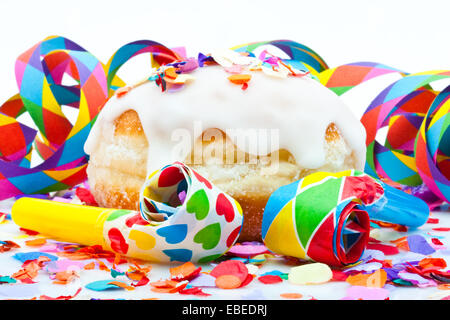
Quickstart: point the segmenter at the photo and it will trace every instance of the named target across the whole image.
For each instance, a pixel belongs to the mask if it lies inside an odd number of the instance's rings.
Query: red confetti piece
[[[33,235],[37,235],[40,233],[32,230],[31,230],[23,228],[19,228],[20,230],[21,231],[27,234],[28,235],[35,236]]]
[[[148,282],[149,284],[149,279],[145,276],[143,276],[136,284],[132,284],[132,286],[137,287],[141,286],[145,286]]]
[[[14,242],[12,241],[7,240],[5,241],[0,241],[0,253],[10,251],[12,249],[16,248],[20,248],[20,246]]]
[[[208,296],[212,295],[204,292],[203,292],[201,288],[197,287],[193,287],[191,288],[179,290],[179,294],[189,295],[204,296]]]
[[[427,221],[427,223],[432,224],[437,224],[439,223],[439,219],[435,218],[429,218]]]
[[[424,272],[432,270],[432,271],[442,269],[446,267],[447,265],[445,260],[441,258],[424,258],[418,263],[419,267],[421,267]]]
[[[62,296],[55,297],[55,298],[47,296],[48,295],[42,295],[38,298],[41,300],[69,300],[75,297],[81,292],[82,288],[79,288],[74,295]]]
[[[245,280],[241,283],[240,287],[243,287],[247,285],[252,282],[252,281],[254,277],[252,274],[248,274]]]
[[[447,231],[450,231],[450,228],[444,227],[437,227],[439,228],[434,228],[431,230],[438,231],[445,231],[443,232]]]
[[[333,274],[332,280],[337,281],[345,281],[347,279],[348,275],[345,273],[339,270],[332,270],[332,274]]]
[[[282,278],[276,275],[263,275],[265,276],[261,276],[257,279],[261,282],[265,284],[272,284],[282,282],[283,280]]]
[[[431,240],[433,244],[438,245],[443,245],[443,244],[440,240],[436,238],[432,238]]]
[[[248,275],[248,270],[244,263],[240,261],[236,260],[228,260],[220,263],[211,271],[210,275],[216,278],[217,278],[222,275],[233,275],[239,278],[241,282],[241,283],[245,281]]]
[[[392,261],[390,260],[384,260],[372,259],[369,261],[367,262],[377,262],[381,264],[382,264],[383,269],[384,268],[391,268],[392,266]]]

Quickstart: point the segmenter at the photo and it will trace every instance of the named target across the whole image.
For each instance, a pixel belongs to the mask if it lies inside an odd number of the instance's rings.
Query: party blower
[[[35,231],[62,241],[79,243],[85,245],[101,244],[104,248],[124,255],[145,260],[165,262],[174,261],[186,261],[207,262],[216,259],[225,253],[235,242],[239,235],[243,220],[242,210],[237,201],[214,186],[192,169],[181,163],[176,162],[155,172],[148,177],[141,191],[139,207],[140,212],[129,210],[109,209],[30,198],[19,198],[12,207],[12,218],[17,225]]]
[[[280,188],[271,195],[265,208],[262,224],[262,235],[265,245],[274,253],[322,262],[336,266],[343,266],[355,263],[360,259],[367,245],[370,231],[370,220],[380,221],[398,224],[414,228],[422,225],[427,221],[429,214],[429,207],[425,202],[418,198],[394,188],[359,171],[350,170],[337,173],[318,172],[310,175],[298,181]]]

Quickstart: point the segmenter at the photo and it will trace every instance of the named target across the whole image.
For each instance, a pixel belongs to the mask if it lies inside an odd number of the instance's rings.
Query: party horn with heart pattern
[[[17,200],[12,208],[12,219],[20,227],[38,232],[62,241],[79,243],[85,245],[101,244],[105,249],[124,255],[145,260],[166,262],[173,261],[186,261],[207,262],[216,259],[225,253],[235,242],[239,235],[243,221],[242,209],[237,201],[213,185],[206,179],[184,164],[178,162],[166,166],[150,175],[142,187],[139,206],[140,212],[129,210],[100,208],[24,197]]]

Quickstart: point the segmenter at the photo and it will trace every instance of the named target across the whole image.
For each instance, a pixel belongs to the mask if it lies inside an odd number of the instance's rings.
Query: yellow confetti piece
[[[243,84],[249,82],[251,78],[251,75],[249,74],[234,74],[228,77],[229,81],[235,84]]]
[[[331,280],[333,275],[331,270],[329,266],[325,264],[321,263],[311,263],[291,268],[288,277],[289,282],[295,284],[299,285],[312,284],[318,284],[327,282]]]
[[[25,241],[25,244],[28,246],[35,246],[37,247],[42,246],[47,243],[45,238],[38,238],[36,239]]]

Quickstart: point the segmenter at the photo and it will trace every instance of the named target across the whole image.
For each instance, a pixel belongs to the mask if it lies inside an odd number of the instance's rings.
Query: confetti
[[[25,252],[17,253],[12,257],[24,263],[25,262],[31,260],[35,260],[39,258],[40,257],[46,257],[53,261],[58,259],[58,257],[44,252],[34,251],[36,252]]]
[[[7,240],[5,241],[0,241],[0,253],[10,251],[12,249],[20,248],[20,246],[14,242],[12,241]]]
[[[304,296],[302,294],[298,293],[283,293],[279,295],[283,298],[290,299],[300,299]]]
[[[223,274],[225,275],[221,275],[216,278],[215,283],[218,288],[225,289],[234,289],[240,287],[243,281],[238,277],[232,274]]]
[[[118,286],[116,282],[112,279],[108,279],[110,280],[100,280],[92,282],[86,285],[85,288],[95,291],[100,291],[111,290],[124,289],[122,286]]]
[[[72,295],[64,295],[56,297],[50,297],[46,295],[41,295],[39,298],[39,300],[68,300],[72,299],[78,295],[81,292],[82,288],[80,288]]]
[[[190,280],[195,277],[199,274],[202,268],[200,267],[197,268],[193,263],[189,262],[187,262],[177,267],[171,268],[169,270],[173,280],[174,279],[179,281],[186,280]]]
[[[368,249],[376,250],[380,251],[385,255],[394,255],[399,253],[399,251],[397,247],[383,244],[375,244],[369,243],[367,246]]]
[[[413,252],[422,254],[426,255],[434,253],[436,250],[430,246],[424,237],[420,235],[412,235],[407,237],[407,239],[410,251]]]
[[[352,286],[347,290],[346,295],[347,296],[342,299],[344,300],[385,300],[390,297],[389,296],[390,292],[386,289],[382,288],[372,288],[361,286]]]
[[[210,275],[216,278],[223,275],[232,275],[236,277],[240,280],[240,284],[245,281],[248,275],[248,270],[244,263],[234,260],[229,260],[219,263],[210,273]]]
[[[34,246],[39,247],[45,245],[47,240],[44,238],[39,238],[37,239],[29,240],[24,243],[28,246]]]
[[[264,276],[257,277],[259,281],[265,284],[272,284],[282,282],[283,280],[280,276],[274,275],[264,275]]]
[[[359,273],[359,274],[347,276],[349,277],[346,279],[346,283],[347,282],[354,286],[361,286],[381,288],[385,285],[387,279],[387,275],[385,271],[380,269],[379,269],[374,272],[370,274]]]
[[[260,243],[245,243],[241,244],[236,244],[232,247],[230,249],[227,253],[230,254],[243,257],[254,256],[269,252],[267,248],[264,244]]]
[[[179,294],[187,295],[204,296],[210,296],[212,295],[204,292],[203,292],[201,288],[195,287],[191,287],[193,288],[189,288],[181,289],[179,292]]]
[[[447,264],[445,260],[441,258],[423,258],[418,264],[421,268],[423,271],[438,270],[443,269],[447,267]]]

